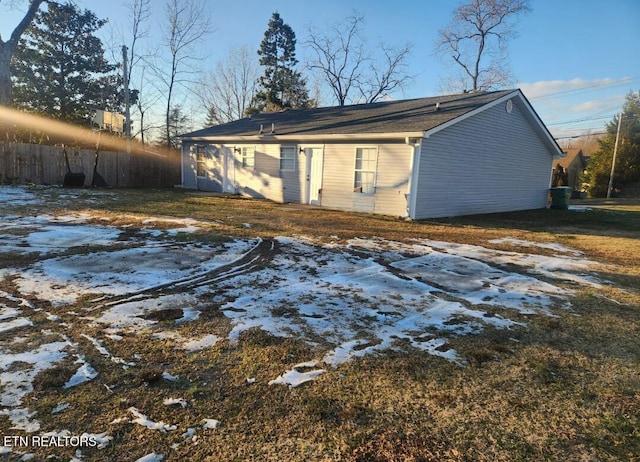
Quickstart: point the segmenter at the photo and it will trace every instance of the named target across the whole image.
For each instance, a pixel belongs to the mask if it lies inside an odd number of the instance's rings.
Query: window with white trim
[[[206,149],[204,145],[195,145],[196,157],[196,168],[197,172],[196,173],[198,177],[206,177]]]
[[[251,146],[252,147],[240,147],[240,154],[242,162],[242,167],[251,168],[255,168],[255,148]]]
[[[280,171],[296,171],[296,146],[280,146]]]
[[[375,192],[375,185],[377,161],[377,147],[363,147],[356,149],[354,182],[354,192],[358,192],[367,194],[371,194]]]

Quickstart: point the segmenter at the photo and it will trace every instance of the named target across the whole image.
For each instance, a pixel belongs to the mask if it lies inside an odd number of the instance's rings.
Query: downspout
[[[405,138],[405,143],[413,147],[410,175],[409,178],[407,212],[410,219],[415,220],[416,218],[417,196],[419,169],[421,157],[422,142],[424,138],[409,138]]]

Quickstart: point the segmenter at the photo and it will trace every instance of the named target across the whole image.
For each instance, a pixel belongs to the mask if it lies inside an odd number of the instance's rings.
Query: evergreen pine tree
[[[307,108],[312,105],[306,87],[306,82],[301,73],[295,70],[295,66],[298,62],[295,56],[296,37],[291,27],[284,22],[278,13],[274,12],[266,30],[258,52],[260,58],[259,62],[265,69],[264,75],[258,79],[259,88],[253,100],[252,106],[248,112],[273,112],[285,109],[300,109]]]
[[[13,58],[14,94],[14,104],[21,108],[75,123],[88,125],[95,109],[114,109],[114,100],[120,97],[117,88],[119,80],[113,77],[115,66],[108,63],[105,58],[102,41],[93,34],[105,24],[107,20],[100,20],[89,10],[80,11],[73,3],[62,4],[50,1],[47,9],[38,13],[34,23],[28,28],[18,46]]]
[[[631,92],[627,95],[622,114],[622,121],[620,131],[613,186],[615,190],[622,190],[626,186],[640,181],[640,91],[636,93]],[[589,186],[589,192],[592,197],[605,197],[607,193],[619,119],[620,115],[616,115],[606,126],[607,134],[599,140],[600,149],[591,156],[583,179]]]
[[[178,137],[179,135],[190,131],[192,127],[188,116],[184,114],[182,107],[178,106],[174,106],[170,111],[169,116],[169,130],[165,131],[163,130],[157,142],[157,146],[168,146],[174,148],[180,148],[181,143]]]

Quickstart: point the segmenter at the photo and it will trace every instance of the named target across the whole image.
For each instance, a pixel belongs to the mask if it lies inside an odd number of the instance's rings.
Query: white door
[[[305,148],[306,160],[306,202],[309,204],[320,205],[320,193],[322,186],[323,162],[323,148]]]
[[[235,167],[234,152],[232,148],[226,147],[222,147],[223,153],[223,192],[236,194],[235,179]]]

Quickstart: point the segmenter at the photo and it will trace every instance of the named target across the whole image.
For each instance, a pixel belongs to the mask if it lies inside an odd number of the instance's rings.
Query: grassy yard
[[[95,379],[75,388],[61,388],[77,368],[73,356],[38,374],[25,401],[37,414],[43,432],[66,429],[78,435],[90,428],[108,429],[113,439],[104,449],[83,448],[80,461],[133,461],[149,453],[163,453],[164,460],[233,461],[257,460],[320,461],[526,461],[640,460],[640,201],[584,201],[585,210],[545,210],[412,222],[397,218],[339,212],[319,208],[181,191],[110,191],[98,200],[89,192],[68,197],[63,189],[49,189],[37,192],[44,200],[31,205],[7,206],[4,216],[87,214],[91,223],[104,223],[134,233],[149,217],[167,219],[155,223],[156,230],[171,226],[172,217],[197,220],[198,230],[174,237],[179,242],[209,244],[244,239],[302,236],[319,243],[344,244],[355,238],[381,239],[408,244],[419,238],[503,250],[553,256],[553,247],[518,248],[513,242],[560,244],[583,253],[585,258],[603,264],[596,275],[609,283],[599,289],[564,282],[572,308],[554,309],[551,315],[514,314],[512,318],[522,324],[507,329],[485,328],[478,334],[453,336],[449,343],[466,362],[456,363],[406,346],[355,358],[296,388],[267,384],[286,368],[313,357],[322,340],[314,346],[294,336],[276,337],[256,327],[242,332],[237,342],[225,340],[191,354],[175,348],[176,338],[150,342],[150,334],[125,335],[106,344],[112,357],[86,347],[86,359],[100,372]],[[88,299],[59,308],[33,296],[32,322],[39,327],[20,333],[30,341],[47,334],[51,322],[38,308],[64,319],[88,307]],[[233,325],[213,300],[197,321],[177,328],[181,335],[214,333],[224,338]],[[122,421],[124,415],[132,419],[131,409],[154,410],[149,420],[174,424],[181,430],[159,431]],[[88,323],[77,341],[82,346],[105,334],[99,324]],[[16,255],[1,262],[0,269],[28,267],[35,257]],[[11,276],[0,281],[0,302],[8,302],[7,294],[18,294]],[[0,436],[26,434],[11,428],[11,422],[0,413]],[[201,430],[198,423],[210,417],[221,419],[215,430]],[[59,448],[56,460],[70,460],[77,455],[72,448]],[[162,405],[168,395],[186,399],[185,407]],[[114,358],[132,358],[141,366],[124,369]],[[50,448],[29,448],[38,461],[51,454]],[[160,325],[173,329],[175,317],[153,319]],[[179,380],[162,380],[168,364]],[[0,460],[21,460],[15,451],[0,455]],[[71,404],[65,412],[50,413],[62,402]]]

